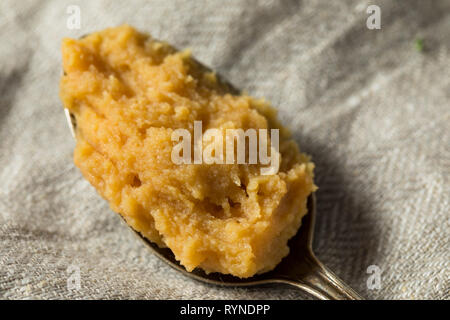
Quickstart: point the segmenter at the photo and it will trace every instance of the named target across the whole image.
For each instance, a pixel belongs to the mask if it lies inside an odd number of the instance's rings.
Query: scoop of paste
[[[290,252],[286,242],[299,230],[302,217],[307,213],[306,204],[307,198],[315,189],[313,181],[313,164],[307,156],[301,153],[286,129],[279,124],[274,110],[266,101],[238,93],[192,59],[188,51],[177,51],[172,47],[125,25],[90,34],[80,40],[64,39],[62,47],[64,75],[60,84],[60,93],[64,106],[75,115],[77,124],[74,160],[84,176],[109,203],[112,209],[121,214],[132,228],[160,246],[170,248],[179,262],[189,271],[198,267],[208,272],[218,272],[246,278],[272,269]],[[194,136],[194,121],[201,121],[203,133],[213,128],[224,134],[227,129],[279,129],[279,166],[274,174],[262,174],[263,164],[174,162],[172,151],[177,142],[171,138],[177,129],[185,129]],[[210,142],[204,139],[199,142],[205,149]]]

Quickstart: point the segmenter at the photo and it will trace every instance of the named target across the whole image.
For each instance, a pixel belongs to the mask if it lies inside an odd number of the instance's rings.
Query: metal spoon
[[[198,268],[189,273],[176,259],[170,248],[161,248],[144,237],[125,223],[135,234],[150,250],[154,254],[173,268],[191,278],[214,285],[237,287],[273,284],[287,284],[303,290],[317,298],[325,300],[358,300],[363,298],[341,280],[317,259],[312,250],[312,244],[316,211],[315,196],[313,193],[307,200],[308,214],[302,219],[302,225],[297,234],[289,242],[290,254],[282,260],[280,264],[273,270],[269,272],[248,278],[239,278],[234,276],[217,273],[206,274],[205,272]],[[70,129],[75,138],[76,121],[75,116],[65,109]]]
[[[124,222],[146,246],[159,258],[178,271],[193,279],[210,284],[222,286],[238,287],[278,284],[286,284],[302,290],[317,298],[324,300],[358,300],[363,298],[340,279],[317,259],[312,250],[312,245],[316,211],[315,194],[309,196],[307,204],[308,214],[303,218],[301,227],[295,236],[289,242],[290,254],[282,260],[278,266],[272,271],[248,278],[239,278],[234,276],[217,273],[206,273],[198,268],[189,273],[178,261],[170,249],[166,248],[160,248]],[[72,135],[75,139],[76,125],[76,118],[68,109],[64,109]],[[231,83],[217,74],[218,79],[225,87],[227,91],[236,94],[240,92]],[[196,60],[190,60],[203,70],[209,72],[212,70]]]

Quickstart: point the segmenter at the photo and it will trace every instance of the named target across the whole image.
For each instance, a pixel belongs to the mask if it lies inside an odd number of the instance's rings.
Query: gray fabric
[[[310,153],[317,164],[318,204],[315,250],[320,259],[366,298],[380,299],[449,299],[449,242],[450,44],[450,1],[166,1],[24,1],[2,0],[0,8],[0,298],[139,298],[304,299],[306,295],[289,288],[224,289],[195,282],[173,271],[150,254],[82,177],[72,161],[73,142],[66,124],[58,94],[58,83],[61,72],[60,42],[63,37],[74,37],[107,27],[127,23],[181,48],[190,47],[196,57],[254,96],[264,96],[279,108],[280,117],[292,130],[303,151]],[[381,30],[366,29],[367,6],[374,3],[381,7]],[[81,30],[70,30],[66,27],[67,7],[72,3],[81,8]],[[369,290],[366,285],[370,264],[382,269],[380,290]],[[68,290],[67,283],[71,265],[79,266],[81,274],[81,290]],[[415,45],[418,38],[424,39],[424,51],[417,50]]]

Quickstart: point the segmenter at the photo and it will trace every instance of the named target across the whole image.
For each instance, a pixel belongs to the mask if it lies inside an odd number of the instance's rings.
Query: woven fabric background
[[[13,299],[100,298],[141,299],[201,298],[222,299],[304,299],[308,297],[296,290],[287,288],[228,289],[205,285],[180,275],[153,257],[82,177],[72,161],[74,143],[67,127],[58,94],[61,71],[60,45],[62,37],[74,37],[107,27],[127,23],[181,48],[190,47],[196,57],[254,96],[265,97],[278,107],[281,120],[291,128],[302,150],[312,155],[316,163],[318,212],[314,249],[320,259],[366,298],[375,299],[449,299],[450,223],[449,203],[450,131],[450,0],[372,1],[235,1],[75,1],[23,1],[1,0],[0,8],[0,298]],[[381,9],[381,30],[369,30],[366,26],[368,4],[378,4]],[[381,288],[373,290],[367,288],[367,267],[374,264],[381,269]],[[81,13],[81,29],[67,29],[68,5],[78,5]],[[80,290],[68,290],[67,279],[73,274],[70,265],[80,269],[81,285]],[[416,48],[418,39],[423,39],[423,51]]]

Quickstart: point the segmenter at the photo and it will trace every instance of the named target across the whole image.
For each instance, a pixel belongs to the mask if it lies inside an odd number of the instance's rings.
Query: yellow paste
[[[76,116],[77,126],[74,160],[84,176],[110,204],[111,208],[122,215],[130,226],[161,247],[169,247],[188,272],[198,267],[208,272],[218,272],[246,278],[272,269],[290,252],[286,242],[299,230],[302,217],[307,213],[306,199],[315,188],[313,181],[313,164],[307,156],[300,153],[296,144],[276,118],[276,113],[268,102],[235,92],[192,59],[188,51],[177,51],[168,44],[153,39],[126,25],[90,34],[80,40],[64,39],[62,48],[64,74],[60,84],[60,93],[63,104]],[[229,128],[255,129],[280,128],[279,149],[281,160],[278,174],[261,175],[261,164],[175,164],[171,159],[172,148],[176,143],[170,138],[175,129],[184,128],[192,132],[194,120],[202,121],[203,131],[213,127],[222,130]]]

